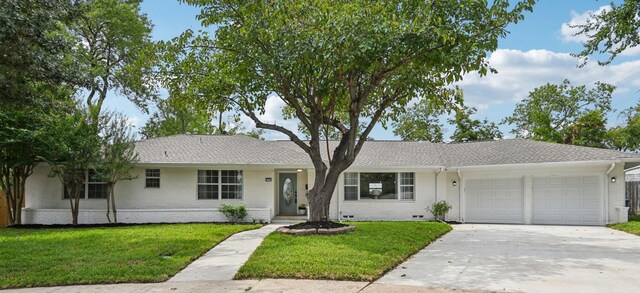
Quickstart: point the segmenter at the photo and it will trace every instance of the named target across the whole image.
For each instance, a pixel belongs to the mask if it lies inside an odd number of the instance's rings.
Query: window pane
[[[160,169],[146,169],[145,172],[146,177],[160,177]]]
[[[345,200],[356,200],[358,199],[357,194],[357,186],[345,186]]]
[[[396,192],[397,188],[397,173],[360,173],[360,199],[398,199]]]
[[[221,188],[222,188],[222,192],[221,197],[224,199],[241,199],[242,197],[242,186],[240,185],[222,185]]]
[[[218,183],[218,171],[216,170],[198,170],[198,183]]]
[[[225,170],[221,171],[221,182],[224,183],[241,183],[242,181],[242,171],[230,170]]]
[[[88,186],[88,198],[95,199],[106,199],[107,197],[108,190],[107,189],[107,185],[103,183],[89,183]]]
[[[348,172],[346,173],[344,173],[344,185],[357,185],[358,183],[358,173]]]
[[[158,178],[146,178],[146,187],[149,188],[159,188],[160,186],[160,179]]]
[[[400,199],[409,200],[414,199],[414,190],[413,192],[414,187],[412,186],[401,186],[400,189]]]
[[[218,199],[218,186],[216,185],[198,185],[198,199]]]
[[[85,198],[85,184],[82,184],[80,190],[80,198],[83,199]],[[64,192],[63,197],[64,199],[68,199],[69,197],[67,186],[65,184],[64,188]]]
[[[400,173],[400,177],[401,185],[414,185],[414,173]]]

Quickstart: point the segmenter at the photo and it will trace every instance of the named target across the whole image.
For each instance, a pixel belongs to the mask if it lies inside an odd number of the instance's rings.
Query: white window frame
[[[199,169],[196,173],[196,200],[223,200],[238,201],[242,201],[244,197],[244,170],[230,170],[208,169]],[[218,194],[217,198],[199,198],[198,189],[199,185],[217,186]],[[241,173],[242,179],[240,183],[222,183],[222,171],[232,171]],[[198,182],[199,175],[200,171],[217,171],[217,179],[218,177],[217,183],[202,183]],[[222,185],[227,186],[240,186],[240,198],[222,198]]]
[[[95,169],[89,169],[84,172],[84,180],[83,185],[84,191],[80,199],[89,200],[103,200],[107,198],[90,198],[88,197],[89,191],[89,185],[92,184],[106,184],[106,182],[89,182],[89,172]],[[62,188],[62,200],[69,200],[69,197],[65,197],[65,185],[63,185]]]
[[[410,201],[415,200],[415,173],[413,172],[398,172],[397,174],[398,190],[397,192],[398,196],[398,200],[406,201]],[[400,198],[402,197],[402,187],[412,187],[412,198],[408,199],[404,198]],[[402,174],[411,174],[412,176],[412,184],[402,184]]]
[[[344,192],[343,200],[346,201],[359,201],[360,199],[360,173],[358,172],[345,172],[343,175],[343,194]],[[357,198],[355,199],[347,199],[345,198],[346,194],[346,187],[356,187],[356,192]],[[350,184],[346,184],[346,175],[347,173],[352,174],[356,174],[356,184],[354,185]]]
[[[416,197],[415,188],[416,179],[415,172],[344,172],[346,173],[357,174],[357,185],[349,184],[345,184],[345,176],[343,173],[343,188],[342,192],[343,192],[342,200],[351,202],[356,201],[361,201],[360,194],[360,187],[361,179],[360,177],[361,173],[396,173],[396,199],[388,199],[386,200],[407,201],[415,201]],[[413,198],[409,199],[401,199],[401,187],[407,187],[412,185],[413,189]],[[357,187],[357,199],[348,199],[350,200],[345,199],[346,194],[345,187],[353,187]],[[401,175],[399,175],[403,173],[413,174],[413,184],[402,184],[401,181]],[[384,199],[368,199],[365,201],[384,201]]]
[[[162,186],[161,181],[161,170],[158,168],[146,168],[145,171],[145,188],[159,189]],[[147,179],[157,179],[158,181],[158,186],[148,186],[147,181]],[[148,170],[157,170],[158,172],[158,176],[148,176],[147,171]]]

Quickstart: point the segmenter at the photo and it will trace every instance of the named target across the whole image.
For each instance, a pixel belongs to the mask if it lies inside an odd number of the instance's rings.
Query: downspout
[[[464,204],[463,197],[463,190],[462,192],[463,186],[463,182],[462,178],[461,171],[459,168],[457,171],[458,175],[458,179],[459,203],[460,207],[459,214],[459,218],[460,222],[464,223],[466,221],[462,220],[464,219],[463,212],[465,209],[466,208]]]
[[[605,200],[604,207],[605,205],[604,218],[604,223],[605,225],[609,223],[609,175],[613,170],[615,168],[616,162],[612,163],[610,167],[605,174]]]
[[[440,174],[444,171],[444,167],[440,167],[440,168],[436,174],[435,177],[435,201],[437,204],[438,200],[438,179]]]

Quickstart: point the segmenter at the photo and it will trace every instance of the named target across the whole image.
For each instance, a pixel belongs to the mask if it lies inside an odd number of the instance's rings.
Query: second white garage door
[[[475,179],[465,181],[465,221],[473,223],[516,223],[520,224],[524,223],[524,209],[523,180],[520,178],[504,178],[502,179]]]
[[[582,176],[580,177],[538,177],[534,178],[533,187],[533,200],[532,223],[537,224],[587,225],[601,225],[601,190],[598,176]]]

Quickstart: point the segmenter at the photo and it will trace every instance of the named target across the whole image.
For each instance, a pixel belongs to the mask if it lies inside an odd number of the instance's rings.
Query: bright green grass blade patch
[[[432,222],[358,222],[349,224],[357,226],[356,232],[337,235],[318,235],[296,236],[274,233],[268,236],[236,275],[235,279],[272,278],[297,278],[372,281],[378,278],[439,237],[452,229],[448,224]]]
[[[106,283],[137,282],[157,282],[166,280],[214,246],[235,233],[260,227],[260,225],[185,224],[158,224],[120,227],[41,229],[0,229],[0,288]]]
[[[633,234],[638,235],[640,236],[640,216],[636,215],[632,216],[629,216],[629,222],[625,223],[612,224],[608,227],[618,230]]]

